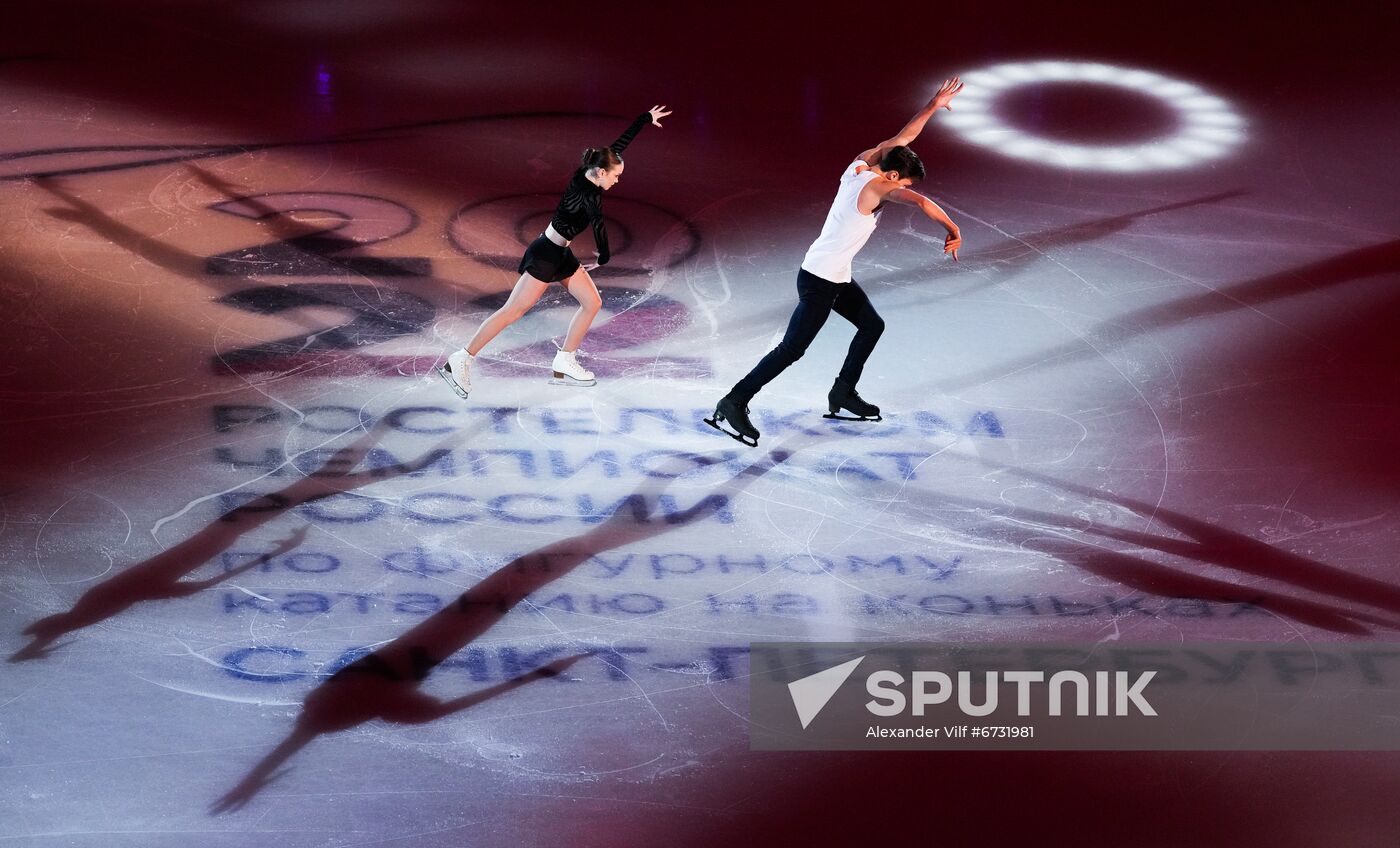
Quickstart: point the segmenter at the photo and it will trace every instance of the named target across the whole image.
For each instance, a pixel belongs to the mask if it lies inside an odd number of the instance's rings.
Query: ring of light
[[[1005,63],[962,74],[965,89],[953,102],[953,109],[942,121],[969,142],[994,149],[1003,154],[1064,168],[1116,171],[1172,170],[1223,156],[1245,139],[1244,122],[1227,101],[1195,85],[1145,70],[1121,68],[1095,62],[1042,61],[1026,63]],[[1178,115],[1180,129],[1169,137],[1133,145],[1089,145],[1054,142],[1009,126],[995,116],[990,107],[997,98],[1022,85],[1050,82],[1082,82],[1116,86],[1156,98]]]

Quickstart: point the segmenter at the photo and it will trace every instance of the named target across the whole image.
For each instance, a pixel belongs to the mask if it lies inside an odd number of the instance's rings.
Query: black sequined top
[[[558,234],[567,240],[573,240],[588,224],[592,225],[598,256],[598,265],[606,264],[610,258],[607,234],[601,206],[603,190],[586,178],[584,168],[580,167],[575,172],[551,220],[551,225]],[[641,114],[609,148],[619,155],[651,120],[650,112]]]

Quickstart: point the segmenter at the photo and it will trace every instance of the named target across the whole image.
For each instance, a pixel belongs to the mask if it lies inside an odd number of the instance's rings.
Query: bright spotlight
[[[941,121],[969,142],[1018,158],[1064,168],[1121,172],[1182,168],[1224,156],[1245,139],[1244,121],[1225,100],[1193,84],[1169,78],[1147,70],[1120,68],[1095,62],[1041,61],[1025,63],[1005,63],[962,74],[967,90],[955,100],[955,110]],[[1154,98],[1176,114],[1180,128],[1172,135],[1135,145],[1098,145],[1065,143],[1042,138],[1010,126],[996,116],[992,108],[998,99],[1013,89],[1030,84],[1075,82],[1115,86]]]

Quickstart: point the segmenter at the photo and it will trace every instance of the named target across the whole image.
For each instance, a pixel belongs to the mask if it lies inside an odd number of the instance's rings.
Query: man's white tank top
[[[854,256],[865,244],[876,226],[880,213],[862,214],[858,208],[858,199],[862,188],[879,175],[869,169],[866,162],[858,159],[849,164],[842,175],[840,187],[829,211],[821,233],[808,250],[801,266],[806,271],[830,282],[847,283],[852,280],[852,264]],[[866,167],[861,173],[856,173],[859,167]]]

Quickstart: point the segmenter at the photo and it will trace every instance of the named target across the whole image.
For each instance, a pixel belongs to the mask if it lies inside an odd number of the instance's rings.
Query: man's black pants
[[[858,382],[865,364],[884,329],[884,323],[863,291],[854,280],[848,283],[834,283],[800,269],[797,279],[799,302],[791,317],[783,340],[756,365],[730,392],[730,396],[745,404],[765,385],[802,357],[833,310],[856,326],[857,331],[838,377],[852,387]]]

